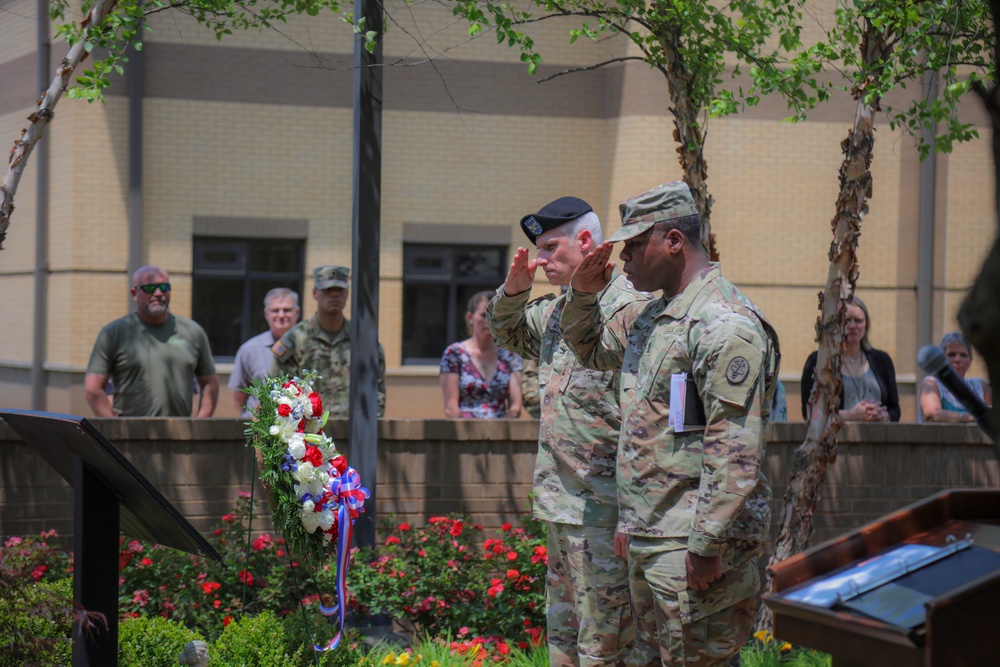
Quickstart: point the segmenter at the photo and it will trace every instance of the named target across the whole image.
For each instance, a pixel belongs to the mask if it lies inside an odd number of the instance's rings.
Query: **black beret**
[[[536,244],[536,238],[546,232],[576,219],[593,210],[589,204],[581,199],[575,197],[567,196],[558,199],[546,205],[537,213],[527,215],[521,219],[520,226],[532,244]]]

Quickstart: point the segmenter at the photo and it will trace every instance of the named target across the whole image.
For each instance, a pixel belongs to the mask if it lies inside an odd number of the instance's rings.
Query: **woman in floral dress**
[[[520,416],[522,401],[520,385],[522,361],[516,354],[498,347],[489,331],[485,316],[486,307],[493,293],[485,290],[476,294],[470,299],[466,315],[467,326],[471,334],[468,339],[451,344],[443,354],[440,367],[440,378],[443,394],[445,417],[452,418],[494,419]]]

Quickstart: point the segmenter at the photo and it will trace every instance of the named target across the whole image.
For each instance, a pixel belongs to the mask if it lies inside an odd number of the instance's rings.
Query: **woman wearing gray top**
[[[900,409],[893,362],[887,353],[874,349],[869,341],[870,325],[871,320],[866,306],[862,300],[855,296],[852,303],[847,305],[841,370],[842,380],[840,418],[845,421],[865,421],[898,422],[900,418]],[[813,388],[818,352],[813,352],[806,361],[801,382],[802,410],[803,418],[808,419],[808,400]]]

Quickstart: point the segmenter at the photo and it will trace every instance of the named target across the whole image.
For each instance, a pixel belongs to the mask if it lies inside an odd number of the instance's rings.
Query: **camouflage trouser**
[[[548,522],[548,572],[546,585],[548,646],[551,667],[590,667],[623,665],[634,640],[634,629],[629,598],[627,559],[615,555],[613,551],[614,527],[587,527]]]
[[[754,544],[727,544],[722,550],[723,576],[706,591],[695,591],[687,587],[686,558],[686,539],[652,539],[632,536],[629,547],[630,582],[636,625],[636,646],[629,658],[629,665],[654,665],[694,667],[737,663],[739,651],[750,635],[761,584],[758,569],[759,546]]]

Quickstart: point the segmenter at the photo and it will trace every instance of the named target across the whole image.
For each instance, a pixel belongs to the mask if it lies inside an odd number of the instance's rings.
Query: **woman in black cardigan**
[[[842,381],[840,418],[845,421],[865,421],[898,422],[900,418],[900,408],[894,366],[889,354],[872,348],[869,341],[870,319],[867,307],[859,297],[853,297],[853,303],[847,305],[844,344],[841,367]],[[808,421],[808,402],[813,386],[818,353],[814,351],[806,361],[801,380],[802,415]]]

